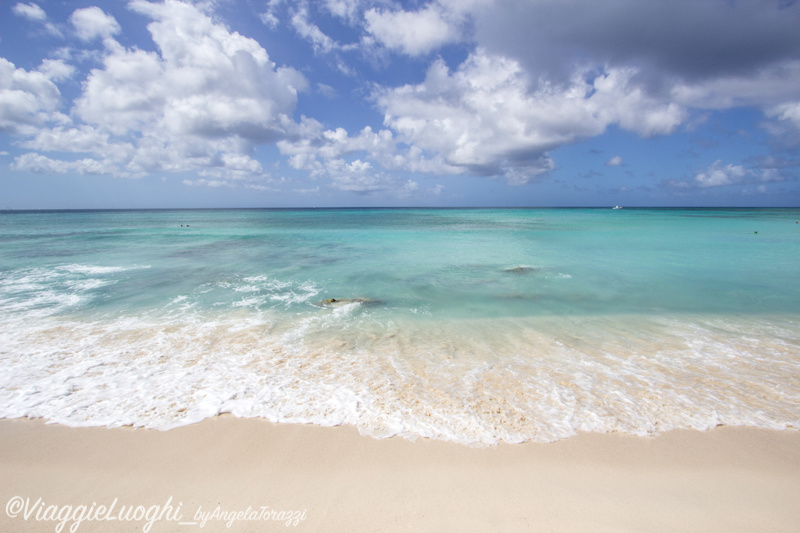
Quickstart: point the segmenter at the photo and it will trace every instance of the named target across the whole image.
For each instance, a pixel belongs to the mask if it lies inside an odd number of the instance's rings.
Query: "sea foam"
[[[547,442],[571,436],[578,431],[619,431],[637,435],[650,435],[676,428],[706,429],[722,424],[774,428],[800,427],[800,358],[794,325],[777,319],[754,325],[725,320],[689,322],[682,318],[626,319],[640,327],[586,318],[576,321],[468,321],[460,325],[419,322],[386,324],[369,317],[359,303],[322,310],[289,321],[276,314],[246,310],[197,314],[189,309],[180,317],[158,320],[128,317],[108,321],[49,318],[30,328],[19,324],[0,335],[4,371],[0,380],[0,417],[39,417],[69,425],[140,426],[166,430],[222,413],[274,421],[328,425],[350,424],[373,437],[435,438],[476,445],[528,441]],[[758,340],[767,333],[775,336],[768,347]]]

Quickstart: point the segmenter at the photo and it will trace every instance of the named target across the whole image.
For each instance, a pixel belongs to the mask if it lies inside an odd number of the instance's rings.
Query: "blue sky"
[[[800,3],[784,0],[442,0],[403,2],[375,0],[43,1],[2,2],[0,17],[0,209],[201,207],[448,206],[800,206]]]

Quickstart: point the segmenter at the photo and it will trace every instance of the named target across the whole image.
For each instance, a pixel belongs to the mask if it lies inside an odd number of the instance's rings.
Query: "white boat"
[[[612,208],[615,210],[622,209],[624,208],[618,205],[617,205]]]

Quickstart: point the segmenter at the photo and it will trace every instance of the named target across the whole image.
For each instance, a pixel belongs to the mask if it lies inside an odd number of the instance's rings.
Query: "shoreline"
[[[97,517],[115,502],[114,511],[158,508],[162,518],[151,521],[149,531],[523,531],[794,531],[800,521],[800,431],[792,429],[782,431],[723,426],[709,431],[674,430],[655,437],[586,433],[552,443],[501,444],[488,448],[473,448],[451,442],[420,439],[415,442],[396,437],[382,440],[361,436],[352,426],[330,427],[274,423],[222,415],[167,431],[128,428],[74,428],[27,419],[0,419],[0,504],[0,530],[55,531],[59,521],[41,519],[67,506],[84,506]],[[83,520],[74,531],[143,531],[148,521],[107,520],[102,522]],[[29,519],[9,517],[12,498],[28,499]],[[63,532],[77,523],[66,519]]]
[[[279,322],[252,310],[205,311],[191,320],[126,313],[108,319],[67,315],[26,320],[23,314],[6,322],[6,369],[0,377],[0,417],[32,416],[67,425],[131,425],[165,429],[195,423],[221,412],[247,418],[324,425],[351,424],[378,439],[393,434],[445,439],[463,443],[550,442],[573,435],[575,431],[647,433],[674,428],[706,428],[721,425],[773,428],[800,427],[800,316],[633,315],[431,320],[413,319],[383,323],[351,309],[341,308]]]

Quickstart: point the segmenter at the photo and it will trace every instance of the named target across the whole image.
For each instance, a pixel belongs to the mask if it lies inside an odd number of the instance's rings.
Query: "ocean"
[[[435,438],[473,445],[556,441],[583,431],[653,435],[676,428],[708,429],[720,425],[800,429],[800,209],[608,209],[353,209],[69,211],[0,213],[0,417],[37,417],[72,426],[127,426],[170,429],[224,413],[285,423],[348,424],[373,437]]]

